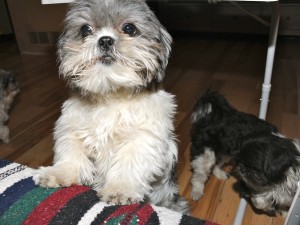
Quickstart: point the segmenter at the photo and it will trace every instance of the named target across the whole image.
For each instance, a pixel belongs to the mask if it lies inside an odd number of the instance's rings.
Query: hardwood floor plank
[[[231,177],[231,178],[225,181],[223,189],[219,199],[213,219],[216,222],[223,225],[232,225],[234,221],[238,207],[240,200],[239,194],[237,192],[233,191],[233,187],[236,182],[235,178]]]
[[[32,168],[36,168],[40,166],[41,165],[47,165],[49,160],[52,160],[53,156],[53,151],[48,151],[52,149],[53,149],[53,135],[49,135],[44,138],[40,138],[42,139],[35,145],[31,147],[25,152],[17,157],[14,161],[19,163],[22,164],[27,165]]]
[[[285,221],[285,217],[275,217],[274,219],[273,217],[272,224],[273,225],[283,225]]]
[[[192,215],[199,218],[203,218],[212,221],[216,222],[214,216],[217,216],[216,212],[218,205],[220,201],[220,197],[224,189],[224,183],[226,182],[219,180],[213,176],[212,175],[207,182],[204,190],[204,194],[200,200],[196,201],[190,200],[192,211]],[[186,193],[185,197],[189,199],[189,193]],[[190,185],[188,188],[189,192],[190,190]]]
[[[299,120],[299,116],[297,114],[285,113],[283,115],[282,129],[281,130],[283,134],[287,137],[292,138],[298,138],[299,136],[299,132],[298,134],[299,128],[299,124],[300,124]]]
[[[273,217],[268,216],[266,215],[260,214],[256,214],[248,204],[245,215],[243,222],[243,225],[272,225],[273,223]]]

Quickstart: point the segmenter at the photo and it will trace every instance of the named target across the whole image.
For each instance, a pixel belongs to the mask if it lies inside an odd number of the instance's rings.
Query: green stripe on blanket
[[[45,199],[57,190],[58,189],[47,189],[40,187],[38,187],[27,193],[7,210],[5,214],[0,218],[1,224],[2,225],[6,225],[12,224],[10,225],[22,224],[22,223],[32,211],[36,206],[37,206]]]
[[[24,173],[23,167],[16,163],[14,164],[6,160],[0,159],[0,225],[44,225],[57,224],[66,225],[73,224],[86,225],[93,224],[98,225],[104,223],[107,225],[114,225],[118,223],[125,225],[157,225],[161,224],[184,225],[217,225],[207,221],[192,217],[160,207],[148,204],[116,205],[110,205],[100,201],[95,191],[88,187],[80,185],[56,189],[47,189],[35,185],[32,179],[33,170],[26,168]]]

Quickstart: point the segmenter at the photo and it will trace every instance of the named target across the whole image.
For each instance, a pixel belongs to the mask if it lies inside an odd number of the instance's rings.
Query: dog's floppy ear
[[[160,84],[163,80],[165,76],[165,72],[168,62],[171,51],[171,48],[172,38],[165,28],[161,25],[159,21],[157,19],[157,24],[159,31],[158,36],[155,37],[160,47],[159,46],[160,51],[157,60],[159,66],[157,67],[156,71],[154,71],[152,79],[150,83],[151,85],[154,84]]]
[[[161,39],[164,49],[164,56],[163,60],[165,60],[161,63],[163,63],[163,70],[165,70],[168,63],[169,55],[170,57],[171,48],[172,38],[170,34],[168,33],[164,27],[161,27],[160,30]]]
[[[271,157],[266,160],[264,167],[264,173],[268,180],[276,182],[277,181],[280,179],[291,165],[292,160],[291,159],[287,159],[279,156],[277,158],[274,154],[274,157]]]
[[[295,156],[299,154],[296,149],[294,144],[289,140],[284,138],[280,138],[279,140],[274,141],[266,151],[264,169],[265,176],[271,181],[275,181],[273,182],[279,181],[283,178],[285,173],[287,172],[289,168],[298,165],[298,164],[297,160]]]
[[[156,84],[156,86],[162,82],[165,76],[165,72],[168,62],[171,49],[172,38],[165,28],[160,24],[158,42],[160,42],[161,49],[160,54],[157,59],[159,65],[156,70],[152,80],[151,83],[154,84],[152,83]]]

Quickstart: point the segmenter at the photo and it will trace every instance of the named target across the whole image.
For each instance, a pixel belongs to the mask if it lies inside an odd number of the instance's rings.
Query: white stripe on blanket
[[[94,221],[96,217],[99,213],[100,212],[102,211],[104,207],[108,206],[109,205],[103,202],[98,202],[100,203],[96,203],[91,209],[89,209],[81,219],[78,224],[79,225],[85,225],[90,224]]]
[[[32,176],[33,174],[33,169],[29,168],[25,168],[25,169],[21,171],[11,175],[5,178],[2,183],[3,183],[0,187],[0,194],[2,194],[5,190],[13,185],[17,182],[24,179]],[[18,166],[20,165],[19,163]]]
[[[160,222],[160,225],[171,225],[169,224],[175,225],[180,224],[181,218],[182,218],[182,214],[179,213],[168,209],[163,207],[158,207],[154,205],[151,205],[157,214]]]
[[[0,169],[0,174],[1,174],[7,171],[15,168],[16,167],[20,166],[20,164],[16,163],[11,163],[6,166],[1,168]]]

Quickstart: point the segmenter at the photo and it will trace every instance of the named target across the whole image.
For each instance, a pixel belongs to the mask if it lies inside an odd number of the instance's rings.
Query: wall
[[[13,33],[12,28],[10,23],[8,14],[6,5],[4,0],[0,0],[0,36],[1,34],[6,35],[8,35]]]
[[[227,2],[215,4],[208,4],[206,0],[149,0],[159,15],[161,21],[169,30],[182,31],[226,32],[247,33],[263,33],[268,34],[269,28],[261,24],[241,11],[241,10]],[[62,29],[62,24],[67,8],[67,4],[52,4],[42,5],[40,0],[7,0],[8,5],[18,45],[21,53],[38,54],[46,54],[50,51],[55,51],[56,42]],[[300,4],[298,0],[281,0],[281,17],[279,30],[279,34],[284,35],[300,35]],[[260,16],[266,20],[270,21],[271,11],[271,6],[267,3],[252,2],[250,3],[241,3],[244,7]]]
[[[46,54],[50,51],[55,51],[55,45],[58,37],[62,29],[62,25],[63,21],[67,8],[67,4],[42,5],[40,0],[7,0],[8,6],[12,21],[19,49],[21,53],[40,54]]]
[[[192,31],[215,32],[247,33],[260,34],[266,34],[270,31],[268,26],[263,25],[229,2],[225,2],[214,4],[209,4],[205,1],[177,0],[163,0],[159,2],[160,8],[160,15],[164,24],[169,30],[182,31]],[[295,35],[300,36],[300,4],[298,0],[290,1],[281,0],[280,3],[281,19],[280,17],[279,34],[282,35]],[[247,10],[262,18],[268,22],[270,22],[272,13],[272,7],[270,3],[260,2],[242,2],[237,2]]]

